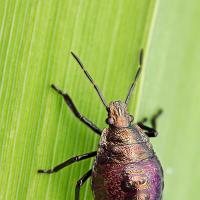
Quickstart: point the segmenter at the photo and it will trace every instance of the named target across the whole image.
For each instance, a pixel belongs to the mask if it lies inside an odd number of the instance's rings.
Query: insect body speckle
[[[109,111],[113,113],[109,117],[114,119],[115,125],[111,124],[109,128],[104,129],[101,138],[92,174],[92,186],[95,199],[100,200],[108,200],[113,199],[117,200],[130,199],[140,199],[157,200],[161,199],[163,186],[163,174],[161,166],[153,150],[148,137],[140,127],[136,124],[131,125],[130,117],[126,110],[126,106],[123,102],[118,101],[114,102],[111,102]],[[120,109],[123,112],[119,112]]]
[[[53,89],[62,96],[69,107],[76,117],[90,128],[96,133],[101,136],[99,144],[98,150],[96,151],[73,157],[51,169],[47,170],[38,170],[39,173],[46,173],[50,174],[56,172],[73,163],[87,158],[96,157],[92,169],[85,173],[82,178],[78,180],[75,190],[75,200],[79,200],[79,195],[81,187],[90,176],[92,180],[92,189],[95,200],[161,200],[164,183],[163,178],[163,173],[161,165],[148,138],[157,136],[156,125],[156,120],[162,111],[160,110],[151,119],[152,128],[144,125],[145,119],[137,123],[133,123],[134,117],[128,113],[127,108],[130,97],[141,71],[142,59],[142,52],[141,50],[139,62],[140,67],[139,67],[134,80],[130,88],[127,96],[124,102],[120,101],[112,101],[108,106],[103,96],[89,74],[85,69],[78,57],[73,52],[72,54],[81,67],[91,83],[92,83],[107,111],[108,115],[106,122],[109,126],[102,131],[94,124],[80,113],[71,99],[68,94],[64,93],[54,85],[51,85]]]

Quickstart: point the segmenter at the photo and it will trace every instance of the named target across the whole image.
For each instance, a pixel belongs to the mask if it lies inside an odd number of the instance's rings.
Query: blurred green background
[[[149,117],[156,112],[159,108],[163,108],[164,112],[158,123],[159,136],[151,140],[163,165],[165,176],[164,200],[180,200],[199,199],[200,165],[198,155],[200,151],[198,137],[198,122],[200,114],[200,55],[200,44],[199,40],[200,30],[199,22],[200,14],[200,2],[196,0],[186,1],[177,0],[171,1],[123,0],[98,1],[88,0],[84,1],[78,0],[43,1],[39,0],[30,1],[24,0],[0,0],[0,187],[0,199],[56,200],[67,199],[73,200],[76,181],[92,166],[92,159],[86,160],[73,165],[56,174],[50,175],[37,175],[37,168],[49,168],[73,156],[93,151],[97,148],[99,137],[75,118],[59,96],[50,88],[50,84],[54,83],[60,88],[68,92],[81,112],[100,127],[105,127],[106,111],[93,88],[69,53],[73,51],[79,56],[104,95],[107,101],[124,99],[137,68],[137,61],[139,49],[143,47],[145,51],[143,71],[137,90],[131,99],[129,111],[136,116],[136,121],[145,116]],[[81,188],[81,199],[92,199],[90,180]]]

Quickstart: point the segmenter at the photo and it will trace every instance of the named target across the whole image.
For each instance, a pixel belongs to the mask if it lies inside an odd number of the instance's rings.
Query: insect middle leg
[[[137,123],[140,128],[144,129],[142,130],[146,130],[145,134],[146,133],[149,137],[156,137],[158,134],[156,130],[156,126],[158,124],[156,123],[158,118],[162,113],[163,112],[160,108],[157,113],[155,115],[154,114],[150,120],[152,128],[147,126],[142,123],[145,123],[147,120],[147,118],[143,118],[140,122]]]
[[[80,178],[77,182],[75,192],[75,200],[79,200],[80,193],[80,189],[81,187],[85,182],[92,174],[92,169],[91,169],[85,174],[84,175],[81,179]]]
[[[44,170],[42,169],[38,170],[38,173],[45,173],[49,174],[54,173],[60,170],[69,165],[74,163],[75,162],[79,161],[92,157],[96,156],[97,152],[95,151],[93,152],[92,152],[81,155],[73,157],[62,163],[56,166],[52,169]]]
[[[93,123],[81,114],[77,109],[75,105],[70,97],[67,93],[64,93],[53,84],[51,86],[58,94],[62,95],[65,101],[69,107],[72,112],[73,112],[76,117],[90,128],[96,133],[101,136],[102,130],[100,129]]]

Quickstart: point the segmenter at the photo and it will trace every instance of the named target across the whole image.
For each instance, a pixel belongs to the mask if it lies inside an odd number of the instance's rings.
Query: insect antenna
[[[132,83],[127,96],[125,102],[125,103],[127,106],[131,95],[131,94],[133,91],[135,87],[137,81],[141,72],[143,61],[143,49],[140,50],[139,61],[139,67],[134,78],[134,79],[133,83]]]
[[[102,102],[106,108],[107,110],[108,108],[108,107],[104,98],[98,87],[94,82],[92,78],[89,74],[85,69],[85,68],[79,58],[72,52],[71,53],[72,55],[78,63],[79,65],[82,69],[87,77],[94,87],[98,94]]]

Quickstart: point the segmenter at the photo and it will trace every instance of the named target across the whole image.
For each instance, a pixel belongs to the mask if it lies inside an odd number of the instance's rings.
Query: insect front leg
[[[69,166],[69,165],[82,160],[96,156],[97,152],[95,151],[93,152],[92,152],[81,155],[73,157],[62,163],[56,166],[52,169],[44,170],[42,169],[38,170],[38,173],[45,173],[49,174],[54,173],[62,169],[67,166]]]
[[[84,175],[81,179],[80,178],[77,182],[75,192],[75,200],[79,200],[80,193],[80,189],[81,187],[85,182],[92,174],[92,169],[91,169],[85,174]]]
[[[96,133],[101,136],[102,130],[100,129],[93,123],[81,114],[77,109],[75,105],[70,97],[67,93],[64,93],[53,84],[51,86],[58,94],[62,95],[62,96],[70,109],[78,119],[88,126],[90,128]]]
[[[161,109],[159,110],[158,111],[155,115],[154,114],[150,120],[152,127],[152,128],[147,126],[142,123],[145,123],[147,120],[147,118],[144,118],[139,122],[137,124],[139,127],[146,131],[145,133],[150,137],[155,137],[159,134],[158,133],[156,130],[157,123],[156,123],[158,118],[162,113],[163,112]]]

